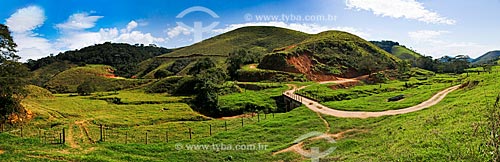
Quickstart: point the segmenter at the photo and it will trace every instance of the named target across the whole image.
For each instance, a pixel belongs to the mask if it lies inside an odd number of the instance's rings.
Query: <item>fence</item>
[[[270,118],[274,118],[274,113],[269,114],[265,113],[244,114],[239,117],[230,117],[234,120],[191,121],[177,122],[173,124],[161,124],[157,126],[149,127],[152,125],[140,125],[133,127],[127,127],[111,126],[103,124],[91,124],[87,125],[83,123],[60,124],[43,127],[31,125],[15,125],[1,124],[1,133],[8,133],[23,138],[35,138],[40,140],[44,144],[65,144],[70,137],[79,137],[91,144],[98,142],[118,143],[127,144],[143,144],[166,143],[175,141],[188,140],[198,138],[205,138],[226,131],[244,128],[247,125],[255,124]]]

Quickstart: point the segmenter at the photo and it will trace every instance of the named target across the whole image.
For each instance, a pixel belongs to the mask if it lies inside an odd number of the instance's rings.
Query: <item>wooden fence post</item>
[[[212,126],[210,124],[210,136],[212,136]]]
[[[148,131],[146,131],[146,136],[145,141],[147,145],[148,143]]]
[[[65,128],[63,128],[62,131],[62,144],[65,144]]]
[[[104,142],[103,141],[103,127],[101,123],[100,125],[100,141]]]
[[[165,133],[165,138],[167,144],[169,141],[169,134],[167,129]]]
[[[244,125],[243,116],[242,118],[241,116],[241,122],[242,128]]]
[[[225,121],[225,131],[227,131],[227,121]]]
[[[192,138],[192,130],[193,129],[189,128],[189,136],[191,140]]]

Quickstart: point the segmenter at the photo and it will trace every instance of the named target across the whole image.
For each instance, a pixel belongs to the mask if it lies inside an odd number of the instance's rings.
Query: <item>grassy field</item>
[[[58,95],[54,98],[28,99],[24,104],[37,115],[25,128],[25,138],[19,138],[19,128],[6,133],[0,133],[0,160],[5,161],[179,161],[198,161],[202,159],[206,161],[306,161],[310,160],[292,152],[287,152],[275,155],[273,153],[293,145],[293,141],[304,134],[313,131],[336,133],[353,130],[336,139],[336,143],[330,144],[322,140],[305,142],[305,148],[318,147],[323,148],[336,147],[335,151],[321,160],[328,161],[340,160],[345,161],[490,161],[491,157],[485,146],[488,133],[486,125],[487,106],[492,104],[499,93],[497,89],[499,73],[470,74],[465,80],[476,80],[481,82],[475,87],[470,87],[452,92],[440,103],[424,110],[402,115],[363,119],[338,118],[327,116],[321,116],[329,123],[328,128],[317,114],[302,106],[289,112],[257,117],[244,118],[244,127],[241,126],[241,118],[234,118],[225,120],[205,118],[194,112],[185,104],[177,102],[183,99],[162,94],[147,94],[140,91],[119,91],[118,94],[102,93],[98,96],[72,97],[68,94]],[[260,96],[279,94],[287,86],[257,91],[250,91],[221,97],[221,101],[232,103],[242,102],[244,98],[262,103],[269,102],[268,98]],[[36,128],[41,128],[45,130],[65,128],[72,142],[68,139],[66,145],[46,144],[37,137]],[[240,145],[266,145],[265,149],[245,150],[189,149],[191,145],[211,145],[213,144]],[[98,140],[98,126],[102,123],[111,126],[106,142],[90,143],[81,128],[87,128],[93,140]],[[173,103],[138,104],[113,104],[99,99],[119,96],[124,103],[132,103],[140,101],[167,101]],[[453,78],[439,75],[431,79],[436,91],[441,87],[446,87]],[[377,94],[358,97],[352,101],[363,102],[396,92],[382,92]],[[335,90],[339,93],[357,90],[371,90],[381,87],[378,85],[367,85],[346,89]],[[401,92],[415,93],[435,90],[422,85]],[[331,90],[324,85],[311,85],[312,91]],[[405,84],[400,82],[392,82],[381,86],[400,86]],[[145,145],[145,132],[149,132],[151,144]],[[189,141],[189,128],[193,129],[193,139]],[[128,133],[129,143],[125,145],[124,134]],[[163,137],[168,130],[169,142]],[[208,130],[212,125],[212,137]],[[225,130],[224,123],[227,123],[228,131]],[[418,94],[422,100],[427,98]]]
[[[413,106],[418,104],[432,97],[436,93],[448,87],[450,87],[450,83],[438,83],[440,84],[425,85],[421,85],[417,87],[413,88],[406,89],[401,91],[394,91],[385,93],[375,94],[366,97],[362,97],[349,100],[336,101],[332,101],[321,103],[325,106],[341,110],[356,111],[381,111],[399,109]],[[401,100],[393,102],[388,102],[388,98],[403,94],[405,98]]]

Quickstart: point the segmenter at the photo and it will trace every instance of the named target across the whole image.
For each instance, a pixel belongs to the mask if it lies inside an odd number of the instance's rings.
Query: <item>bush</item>
[[[167,70],[161,69],[159,70],[157,70],[154,74],[154,78],[158,79],[163,78],[170,76],[174,75],[173,74],[173,73]]]
[[[77,93],[82,96],[90,95],[91,93],[95,92],[95,86],[89,81],[85,81],[85,82],[78,86],[77,89]]]

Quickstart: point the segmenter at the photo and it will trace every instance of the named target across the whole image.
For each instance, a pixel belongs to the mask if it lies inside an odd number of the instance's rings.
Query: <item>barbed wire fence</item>
[[[22,138],[38,139],[43,144],[67,144],[70,136],[74,137],[79,136],[83,141],[87,141],[91,144],[104,142],[109,143],[132,144],[155,144],[210,137],[218,133],[244,128],[249,125],[256,124],[260,122],[274,117],[275,113],[252,113],[243,115],[232,120],[223,120],[216,122],[212,122],[200,124],[184,124],[162,124],[154,128],[146,128],[151,125],[143,125],[128,127],[112,126],[104,124],[89,124],[84,126],[76,124],[61,124],[46,126],[35,126],[34,124],[16,125],[6,124],[0,123],[0,135],[5,133]],[[71,128],[72,133],[68,134]]]

